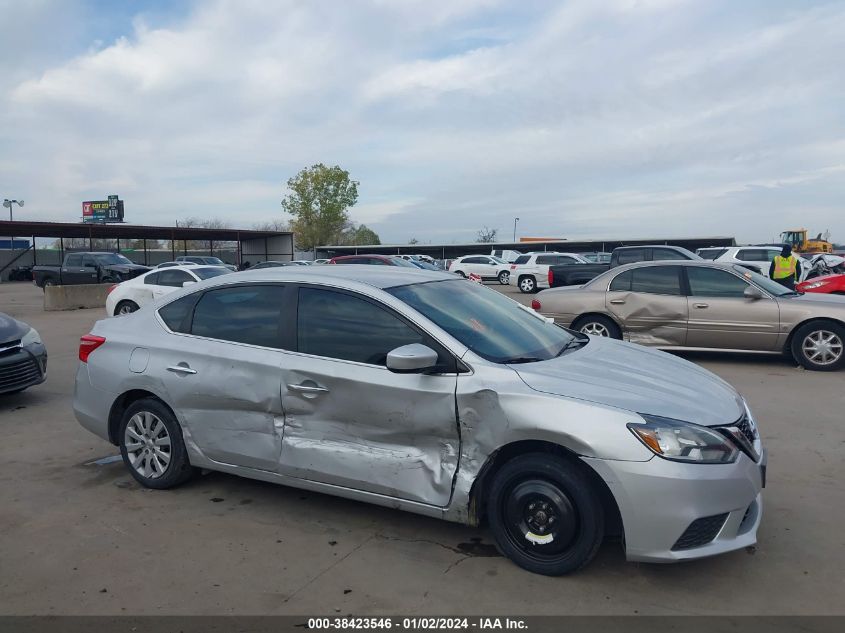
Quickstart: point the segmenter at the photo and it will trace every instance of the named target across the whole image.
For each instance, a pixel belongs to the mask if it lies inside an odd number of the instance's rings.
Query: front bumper
[[[686,464],[655,457],[646,462],[631,462],[581,458],[607,482],[619,508],[624,529],[627,560],[650,562],[671,562],[700,558],[732,551],[754,545],[763,510],[762,491],[767,455],[761,450],[762,458],[756,463],[744,454],[740,455],[735,463],[722,465]],[[696,527],[709,522],[710,531],[697,532]]]
[[[44,382],[47,375],[47,352],[43,344],[39,343],[16,348],[0,355],[0,394],[5,393],[16,392]]]

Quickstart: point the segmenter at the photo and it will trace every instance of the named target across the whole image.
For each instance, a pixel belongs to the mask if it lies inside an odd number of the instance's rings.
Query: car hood
[[[840,309],[845,309],[845,296],[821,293],[813,293],[809,292],[801,295],[796,295],[782,296],[777,298],[779,302],[785,301],[792,302],[796,302],[800,304],[827,304]],[[842,319],[842,313],[837,312],[837,317]],[[818,279],[813,279],[806,283],[812,283]],[[826,278],[817,278],[821,280]]]
[[[637,345],[599,337],[591,337],[586,345],[559,358],[546,361],[511,366],[528,386],[534,390],[621,408],[637,413],[644,413],[711,426],[734,422],[744,414],[743,399],[733,387],[714,374],[676,356]]]
[[[24,323],[15,319],[12,317],[0,312],[0,344],[20,339],[29,331],[30,327]]]
[[[153,270],[149,267],[137,264],[111,264],[104,267],[113,271],[122,273],[136,271],[144,271]]]

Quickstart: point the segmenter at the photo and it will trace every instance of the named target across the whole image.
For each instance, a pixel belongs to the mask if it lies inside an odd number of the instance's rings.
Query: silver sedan
[[[636,345],[570,333],[493,290],[442,273],[393,267],[332,266],[273,268],[221,276],[178,291],[123,318],[100,321],[80,342],[74,411],[82,426],[119,447],[126,466],[137,481],[150,488],[172,488],[205,468],[363,501],[473,525],[486,520],[501,551],[527,570],[552,575],[575,571],[590,562],[606,535],[621,537],[629,561],[681,561],[752,546],[761,518],[766,459],[754,418],[742,397],[729,384],[687,361]]]

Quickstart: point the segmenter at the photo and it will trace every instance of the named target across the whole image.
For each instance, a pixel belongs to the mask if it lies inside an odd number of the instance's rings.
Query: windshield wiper
[[[565,353],[568,350],[575,347],[576,345],[579,346],[586,344],[589,340],[588,336],[584,335],[584,338],[578,338],[574,336],[571,340],[567,342],[555,356],[555,357],[559,357]]]
[[[547,359],[536,357],[516,357],[504,361],[503,360],[504,364],[521,364],[535,362],[539,362]]]

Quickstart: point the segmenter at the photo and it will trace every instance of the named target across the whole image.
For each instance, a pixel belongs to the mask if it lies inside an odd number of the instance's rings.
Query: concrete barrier
[[[44,300],[44,311],[55,311],[105,307],[108,290],[113,284],[107,284],[72,285],[54,286],[45,287]]]

